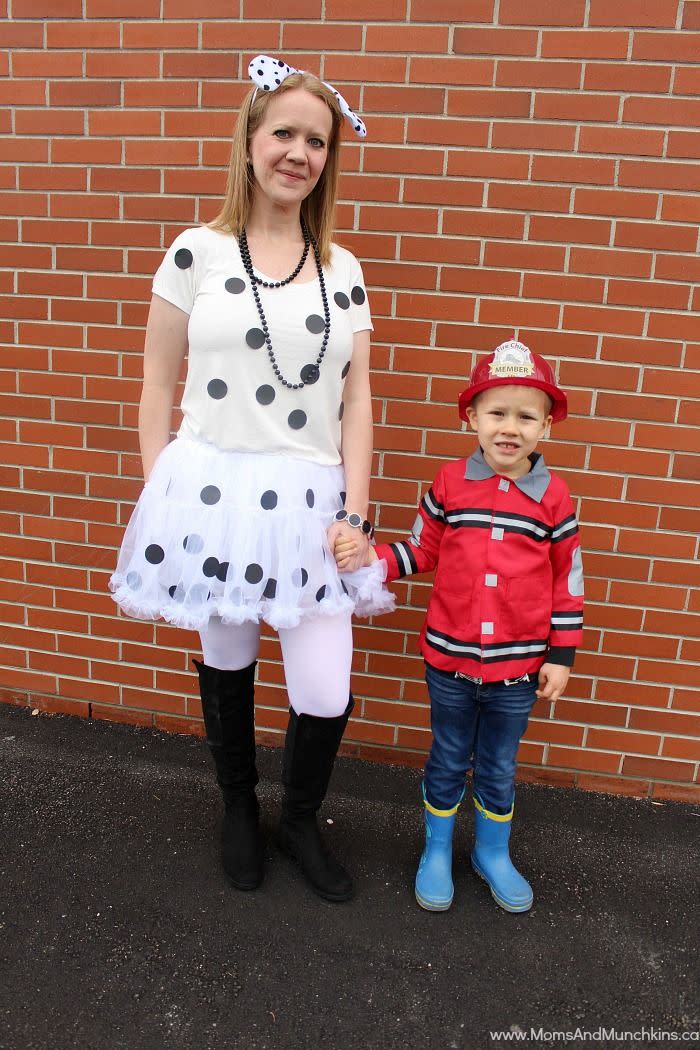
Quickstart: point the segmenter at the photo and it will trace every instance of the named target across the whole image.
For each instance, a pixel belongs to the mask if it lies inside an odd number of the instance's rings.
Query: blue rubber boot
[[[513,809],[507,814],[497,814],[486,809],[479,799],[475,796],[475,842],[471,855],[471,863],[474,870],[489,886],[494,899],[501,908],[512,913],[524,912],[531,908],[533,901],[532,888],[511,862],[508,846],[511,828]]]
[[[427,911],[443,911],[450,908],[453,898],[454,890],[452,876],[452,842],[455,819],[459,803],[449,810],[437,810],[428,803],[424,792],[426,842],[419,864],[415,881],[415,896],[419,905]]]

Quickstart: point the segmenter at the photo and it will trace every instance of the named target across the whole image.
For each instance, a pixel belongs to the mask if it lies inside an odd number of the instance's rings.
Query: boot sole
[[[293,861],[304,877],[308,886],[312,889],[315,894],[321,898],[330,902],[336,903],[340,903],[348,901],[352,899],[354,895],[354,887],[345,893],[340,893],[336,894],[330,893],[317,886],[308,876],[294,850],[285,843],[278,839],[277,845],[281,852]]]
[[[488,886],[494,901],[506,912],[515,914],[525,912],[531,909],[535,897],[531,897],[528,902],[518,905],[511,904],[499,897],[493,888],[487,877],[472,859],[471,864],[473,870]]]
[[[224,872],[225,880],[234,888],[241,891],[251,891],[257,889],[262,884],[264,876],[261,874],[259,878],[255,881],[241,881],[235,878],[226,872]]]
[[[439,902],[429,901],[419,895],[418,891],[415,891],[415,897],[417,902],[422,909],[431,912],[441,912],[446,911],[451,907],[453,900],[453,896],[447,901]]]

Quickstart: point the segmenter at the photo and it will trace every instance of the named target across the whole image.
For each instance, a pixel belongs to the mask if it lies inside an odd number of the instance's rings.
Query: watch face
[[[371,524],[368,520],[364,520],[362,524],[362,529],[363,533],[368,534],[371,532],[372,528]]]
[[[347,512],[344,510],[339,510],[335,515],[335,521],[344,521],[347,516]]]
[[[359,514],[355,513],[351,513],[347,519],[349,524],[354,527],[357,528],[361,527],[362,523],[362,519]]]

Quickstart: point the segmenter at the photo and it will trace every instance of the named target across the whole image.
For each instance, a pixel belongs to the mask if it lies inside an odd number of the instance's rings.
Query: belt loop
[[[516,684],[522,682],[530,682],[530,675],[527,673],[519,677],[511,679],[504,679],[504,683],[507,687],[513,684]]]

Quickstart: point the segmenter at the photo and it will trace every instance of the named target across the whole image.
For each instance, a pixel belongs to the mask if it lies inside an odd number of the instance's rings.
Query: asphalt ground
[[[340,758],[322,814],[326,836],[358,880],[355,900],[338,906],[318,899],[272,842],[281,793],[279,751],[260,749],[260,796],[269,844],[265,883],[256,892],[242,894],[226,884],[219,866],[217,840],[221,807],[206,746],[196,739],[97,721],[32,714],[26,709],[0,705],[0,1043],[1,1050],[239,1050],[326,1048],[490,1050],[500,1042],[491,1032],[507,1033],[521,1046],[615,1047],[697,1045],[700,1025],[698,986],[698,807],[520,784],[512,843],[514,858],[535,889],[535,906],[519,917],[501,911],[468,865],[471,812],[463,805],[456,832],[454,905],[446,914],[427,914],[414,903],[413,880],[423,841],[418,771]]]

